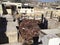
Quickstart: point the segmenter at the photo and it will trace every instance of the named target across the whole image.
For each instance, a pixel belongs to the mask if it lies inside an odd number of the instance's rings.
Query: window
[[[17,7],[20,9],[21,9],[21,7]]]

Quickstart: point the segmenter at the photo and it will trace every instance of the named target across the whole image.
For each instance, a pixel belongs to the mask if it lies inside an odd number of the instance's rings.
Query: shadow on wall
[[[0,17],[0,44],[10,43],[9,42],[8,38],[5,33],[7,29],[7,22],[6,18],[4,18]]]

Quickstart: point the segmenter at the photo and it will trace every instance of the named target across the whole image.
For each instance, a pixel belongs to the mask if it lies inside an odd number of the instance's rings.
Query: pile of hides
[[[31,20],[27,19],[29,20],[25,19],[20,23],[19,28],[19,32],[22,38],[27,41],[31,40],[33,37],[39,36],[40,29],[38,25],[39,22],[40,24],[40,21],[36,20]]]

